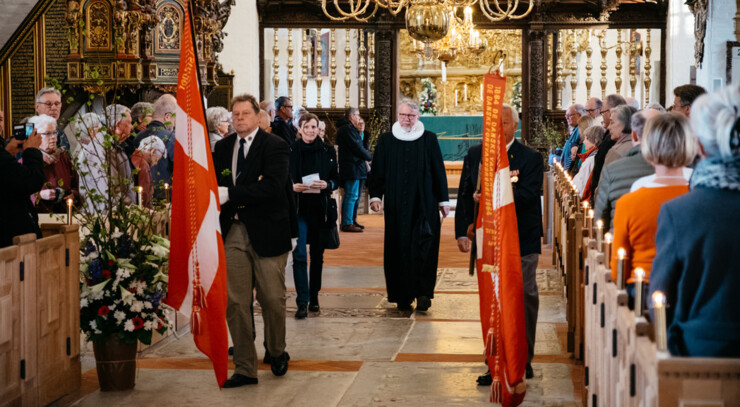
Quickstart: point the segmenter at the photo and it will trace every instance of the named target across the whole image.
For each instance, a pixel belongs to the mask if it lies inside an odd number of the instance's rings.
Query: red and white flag
[[[476,225],[477,264],[482,331],[486,349],[486,356],[493,379],[491,391],[491,402],[507,407],[516,406],[523,401],[527,386],[523,381],[528,354],[524,318],[523,285],[516,216],[505,139],[502,122],[502,105],[506,82],[505,77],[488,73],[484,80],[484,104],[483,149],[480,173],[481,181],[481,195],[478,219]]]
[[[195,343],[199,350],[209,357],[212,362],[219,387],[225,382],[228,368],[228,336],[226,324],[227,293],[225,256],[219,221],[220,205],[218,198],[218,188],[212,159],[199,83],[199,77],[192,35],[191,18],[186,1],[177,91],[176,134],[172,195],[171,226],[171,246],[169,266],[169,285],[167,303],[189,317]]]

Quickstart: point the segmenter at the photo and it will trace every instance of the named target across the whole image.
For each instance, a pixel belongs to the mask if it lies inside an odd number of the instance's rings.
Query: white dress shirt
[[[239,151],[240,140],[244,139],[246,140],[243,153],[245,158],[247,157],[249,149],[260,127],[256,127],[251,133],[244,137],[237,135],[232,155],[232,169],[231,173],[234,186],[239,175],[237,172],[237,155]],[[229,199],[227,187],[219,187],[219,196],[221,205],[225,204]]]

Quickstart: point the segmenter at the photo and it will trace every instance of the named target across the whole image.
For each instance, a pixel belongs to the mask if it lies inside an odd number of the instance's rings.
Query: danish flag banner
[[[199,86],[200,82],[193,42],[191,16],[186,2],[178,80],[173,187],[172,191],[170,271],[167,303],[184,314],[190,316],[191,330],[196,345],[212,362],[219,388],[224,384],[227,374],[228,352],[228,336],[225,317],[227,301],[225,256],[219,221],[220,208],[217,185],[205,123],[203,104]]]
[[[503,76],[488,73],[484,80],[484,103],[483,148],[480,174],[481,180],[481,193],[479,212],[476,224],[477,264],[482,330],[486,348],[486,356],[493,379],[491,390],[491,402],[507,407],[519,405],[523,401],[527,386],[523,380],[528,355],[524,319],[523,285],[515,208],[502,121],[502,103],[506,82]]]

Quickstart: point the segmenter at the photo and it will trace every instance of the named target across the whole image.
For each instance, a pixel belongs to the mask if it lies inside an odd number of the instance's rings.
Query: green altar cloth
[[[426,130],[436,133],[442,153],[444,161],[463,161],[470,147],[482,142],[482,130],[483,116],[421,116],[420,120],[424,125]],[[520,122],[515,135],[518,140],[520,137]]]

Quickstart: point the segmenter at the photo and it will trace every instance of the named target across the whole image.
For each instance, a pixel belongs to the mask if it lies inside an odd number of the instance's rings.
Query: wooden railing
[[[628,293],[614,284],[609,267],[607,245],[599,245],[595,229],[591,227],[591,237],[588,236],[588,209],[580,204],[577,193],[560,167],[553,167],[555,208],[553,212],[555,240],[553,254],[556,266],[562,271],[566,287],[569,347],[577,358],[583,358],[585,366],[584,406],[677,406],[682,405],[721,406],[740,405],[740,359],[674,357],[664,351],[658,351],[655,344],[653,324],[644,316],[638,316],[628,308]]]
[[[79,388],[81,380],[79,325],[79,238],[77,225],[43,225],[44,237],[38,240],[33,234],[14,237],[14,245],[0,250],[0,371],[0,405],[46,405]]]

